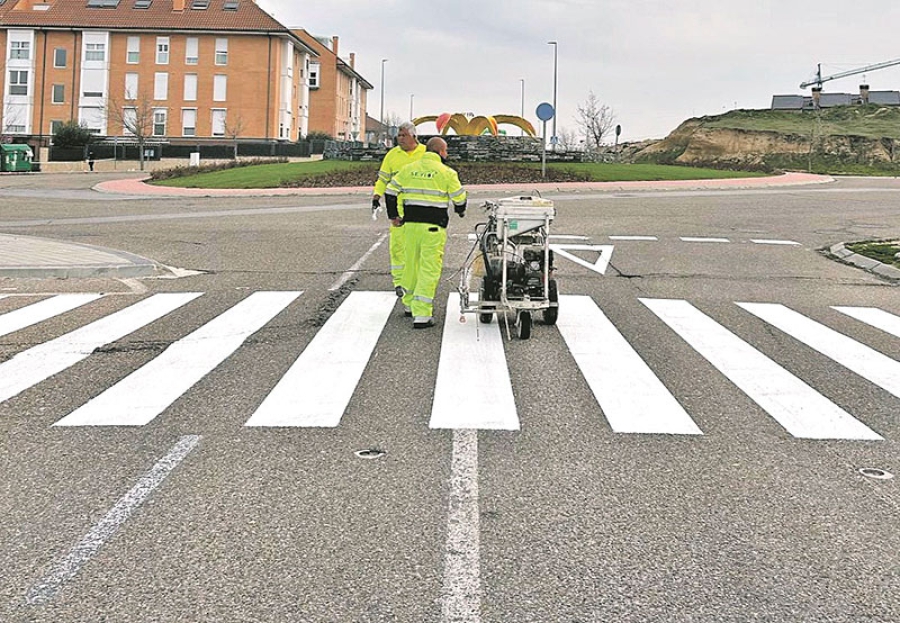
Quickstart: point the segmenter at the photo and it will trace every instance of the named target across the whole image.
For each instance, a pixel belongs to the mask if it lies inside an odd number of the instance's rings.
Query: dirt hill
[[[874,106],[843,107],[813,111],[738,110],[721,115],[690,119],[684,122],[666,138],[635,153],[632,161],[725,168],[756,169],[764,170],[808,168],[838,172],[864,166],[885,170],[900,169],[900,109]]]

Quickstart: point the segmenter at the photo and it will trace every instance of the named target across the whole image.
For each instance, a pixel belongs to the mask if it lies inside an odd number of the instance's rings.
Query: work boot
[[[403,306],[404,311],[403,315],[405,316],[403,317],[412,317],[412,313],[410,307],[408,306]]]
[[[422,329],[434,326],[434,321],[433,317],[416,316],[414,319],[413,328],[416,329]]]
[[[405,292],[402,286],[398,285],[396,286],[395,287],[395,294],[397,298],[401,298],[404,296]]]

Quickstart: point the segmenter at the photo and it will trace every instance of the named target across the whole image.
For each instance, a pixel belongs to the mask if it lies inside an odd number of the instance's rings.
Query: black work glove
[[[380,209],[380,197],[376,196],[372,198],[372,210],[374,211]]]
[[[465,216],[466,208],[465,206],[456,206],[454,209],[457,215],[461,218]]]

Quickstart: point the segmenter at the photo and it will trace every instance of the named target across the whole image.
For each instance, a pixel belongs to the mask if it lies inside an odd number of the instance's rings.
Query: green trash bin
[[[30,146],[23,144],[0,144],[0,171],[7,172],[31,172],[33,154]]]

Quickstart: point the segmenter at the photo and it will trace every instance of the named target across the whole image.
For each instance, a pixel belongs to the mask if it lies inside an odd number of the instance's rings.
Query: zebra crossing
[[[393,292],[352,291],[248,417],[243,426],[282,428],[333,428],[339,426],[398,303]],[[164,414],[166,409],[241,348],[249,337],[264,327],[304,294],[300,291],[257,291],[167,347],[161,353],[52,424],[58,427],[113,426],[144,426]],[[684,299],[639,298],[639,302],[794,438],[881,441],[883,436],[864,423],[865,413],[853,415]],[[597,417],[606,419],[613,433],[699,436],[704,434],[694,418],[590,296],[560,296],[561,314],[555,326],[597,403]],[[435,429],[517,430],[521,428],[501,323],[459,322],[459,300],[455,293],[448,297],[428,427]],[[203,292],[154,294],[70,332],[19,352],[0,364],[0,405],[91,356],[96,349],[115,342],[197,300]],[[782,304],[734,302],[740,309],[832,360],[868,382],[900,399],[900,363]],[[101,300],[101,294],[65,294],[50,297],[0,314],[0,337]],[[834,306],[832,310],[884,332],[887,340],[900,338],[900,317],[878,308]]]

